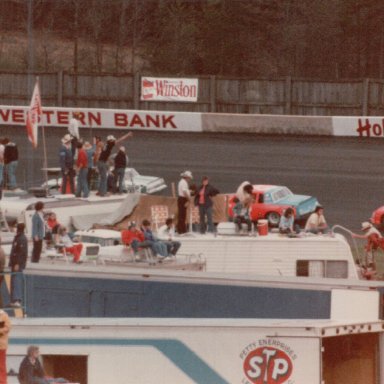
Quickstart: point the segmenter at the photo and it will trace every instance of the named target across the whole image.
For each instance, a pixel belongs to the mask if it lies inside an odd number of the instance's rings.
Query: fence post
[[[61,70],[57,72],[57,105],[59,106],[63,106],[63,71]]]
[[[363,79],[363,85],[362,83],[363,88],[362,101],[362,116],[368,116],[369,112],[369,79],[367,78],[365,79]]]
[[[292,111],[291,109],[292,103],[292,80],[291,76],[287,76],[285,80],[285,109],[284,113],[287,115],[290,115]]]
[[[214,75],[210,76],[210,112],[216,112],[216,77],[217,76]]]
[[[140,74],[137,72],[135,72],[133,76],[133,106],[135,110],[139,110],[140,108]]]

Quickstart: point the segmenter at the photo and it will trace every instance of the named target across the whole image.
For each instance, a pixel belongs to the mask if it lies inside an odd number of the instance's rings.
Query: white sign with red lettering
[[[384,117],[332,117],[333,133],[334,136],[354,136],[363,137],[380,138],[384,138]]]
[[[189,102],[196,102],[198,95],[198,79],[178,78],[165,78],[143,77],[141,79],[141,100],[146,101],[166,101]]]
[[[184,112],[146,111],[130,110],[119,110],[80,108],[73,109],[69,108],[44,107],[42,113],[39,125],[47,127],[57,127],[68,126],[74,112],[79,112],[78,118],[80,127],[93,128],[101,128],[143,130],[170,131],[202,132],[202,113]],[[28,107],[18,106],[0,106],[0,125],[25,125]]]

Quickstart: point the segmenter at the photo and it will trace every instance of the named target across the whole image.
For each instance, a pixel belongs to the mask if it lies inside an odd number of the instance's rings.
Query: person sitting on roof
[[[308,232],[316,234],[322,233],[324,234],[329,232],[329,228],[324,216],[324,209],[321,205],[317,205],[314,212],[310,215],[306,223],[305,228],[305,232]]]
[[[82,250],[83,248],[83,244],[81,243],[74,243],[68,234],[66,227],[62,226],[60,226],[58,230],[59,245],[61,244],[63,245],[66,252],[72,254],[73,256],[73,262],[76,263],[81,263],[80,259]]]
[[[296,234],[300,232],[300,230],[299,226],[294,224],[294,211],[292,207],[288,207],[284,212],[282,216],[281,217],[279,224],[279,233],[284,234],[292,235],[292,234],[296,233]]]
[[[140,248],[149,248],[151,247],[151,243],[145,239],[144,234],[141,230],[138,229],[135,222],[130,222],[128,226],[128,229],[122,230],[121,233],[122,243],[127,246],[131,246],[133,251],[134,251],[134,253],[138,258],[138,253]]]
[[[158,232],[157,232],[159,239],[163,240],[163,241],[166,245],[167,246],[168,254],[175,256],[181,246],[180,242],[174,240],[175,232],[173,220],[172,218],[167,218],[165,224],[159,228]]]
[[[57,242],[58,232],[60,225],[57,219],[55,212],[50,212],[47,214],[46,223],[46,229],[45,238],[47,245],[48,249],[49,248]]]
[[[144,235],[145,239],[150,242],[151,246],[151,248],[155,256],[159,256],[164,258],[168,256],[168,250],[167,246],[164,241],[161,241],[158,237],[154,235],[151,229],[151,224],[148,219],[144,219],[142,223],[142,228]]]
[[[250,209],[250,204],[246,202],[244,203],[239,200],[240,199],[236,197],[232,200],[235,204],[233,207],[233,220],[237,227],[238,232],[240,232],[242,228],[242,223],[246,223],[247,224],[248,232],[251,232],[252,228],[252,222],[250,218],[249,207]]]

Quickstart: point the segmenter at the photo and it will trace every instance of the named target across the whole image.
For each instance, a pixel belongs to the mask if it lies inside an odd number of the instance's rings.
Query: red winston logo
[[[197,88],[195,85],[191,85],[185,84],[182,80],[177,82],[172,82],[165,80],[162,81],[157,79],[156,84],[156,89],[157,95],[161,96],[170,97],[197,97]]]

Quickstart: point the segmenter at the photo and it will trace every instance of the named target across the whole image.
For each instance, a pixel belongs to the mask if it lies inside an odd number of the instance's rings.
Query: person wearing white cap
[[[362,223],[362,227],[361,229],[364,233],[363,235],[359,235],[354,233],[351,235],[355,238],[367,239],[367,244],[365,245],[366,255],[366,267],[376,270],[376,265],[375,260],[374,253],[379,247],[384,248],[384,240],[381,234],[370,222],[367,221]]]
[[[181,178],[178,184],[178,198],[177,202],[178,206],[178,210],[177,233],[179,234],[183,234],[187,232],[186,219],[187,209],[191,197],[191,193],[189,187],[189,183],[193,178],[191,171],[187,170],[180,174]]]
[[[107,141],[104,146],[100,154],[97,162],[97,166],[100,178],[98,191],[97,194],[102,197],[107,195],[107,184],[108,164],[108,160],[112,150],[115,145],[124,140],[128,138],[133,136],[132,132],[128,132],[128,133],[124,135],[117,139],[112,135],[107,135]]]

